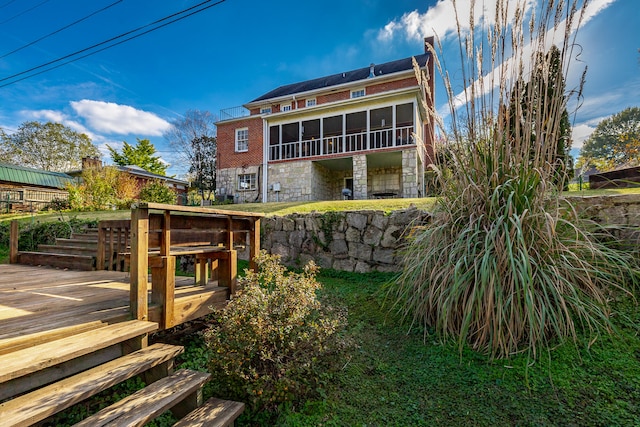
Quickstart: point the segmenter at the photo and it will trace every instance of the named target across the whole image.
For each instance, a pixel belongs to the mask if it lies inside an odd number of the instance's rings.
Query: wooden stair
[[[98,243],[98,234],[97,229],[86,229],[80,233],[72,233],[71,238],[56,238],[55,245],[38,245],[38,251],[19,252],[18,262],[22,264],[35,265],[43,265],[47,266],[85,271],[91,271],[96,269],[96,262]]]
[[[146,347],[147,333],[157,330],[158,324],[151,322],[131,320],[113,324],[89,323],[39,334],[30,346],[25,340],[16,348],[12,342],[0,342],[0,351],[5,346],[6,352],[0,355],[0,402],[0,425],[9,427],[34,425],[46,421],[49,417],[139,374],[146,383],[146,387],[82,421],[78,426],[141,426],[168,410],[172,411],[176,418],[185,418],[179,422],[180,426],[230,426],[245,408],[243,403],[211,399],[202,406],[202,387],[211,374],[188,370],[173,371],[174,358],[183,352],[183,347],[159,343]]]

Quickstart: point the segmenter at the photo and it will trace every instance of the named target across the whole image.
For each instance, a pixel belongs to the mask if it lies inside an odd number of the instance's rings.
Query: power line
[[[0,9],[1,9],[7,6],[16,1],[17,0],[9,0],[9,1],[1,5],[0,4]]]
[[[122,2],[124,0],[117,0],[117,1],[80,19],[73,22],[59,29],[54,31],[31,42],[1,56],[0,55],[0,60],[6,57],[23,49],[33,45],[47,38],[73,26],[95,15],[108,9],[117,4]]]
[[[137,38],[144,35],[201,12],[225,2],[227,0],[219,0],[214,3],[169,21],[138,34],[136,34],[112,44],[62,63],[38,72],[4,84],[0,85],[0,88],[4,87],[47,72],[76,61],[82,59]],[[99,43],[40,65],[18,73],[0,79],[0,83],[14,78],[51,65],[69,58],[119,39],[148,27],[152,26],[177,16],[211,2],[212,0],[207,0],[196,5],[155,21],[151,23],[126,32]]]
[[[42,2],[24,11],[19,13],[8,19],[4,21],[0,22],[0,25],[5,24],[20,16],[21,16],[41,6],[51,0],[43,0]],[[11,3],[11,2],[7,3],[3,7]]]

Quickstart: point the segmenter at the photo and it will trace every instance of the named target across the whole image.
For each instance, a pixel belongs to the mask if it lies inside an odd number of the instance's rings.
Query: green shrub
[[[168,187],[162,182],[158,180],[153,180],[146,184],[141,190],[139,196],[139,200],[146,202],[172,204],[176,204],[176,195],[174,191]]]
[[[279,257],[262,252],[257,259],[259,272],[247,271],[246,277],[240,279],[241,294],[231,301],[226,309],[217,314],[216,324],[205,335],[207,343],[213,355],[210,364],[214,394],[218,396],[246,402],[249,408],[248,418],[261,417],[262,421],[286,405],[294,405],[315,394],[334,367],[338,359],[337,355],[347,344],[340,333],[346,327],[346,312],[319,302],[316,293],[321,286],[316,280],[317,267],[312,262],[305,267],[303,273],[288,273],[279,262]]]

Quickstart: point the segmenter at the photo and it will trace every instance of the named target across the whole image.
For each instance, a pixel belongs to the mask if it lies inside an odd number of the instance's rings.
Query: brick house
[[[217,129],[218,160],[217,183],[219,197],[233,198],[237,202],[253,202],[335,200],[345,197],[343,190],[354,199],[381,197],[418,197],[424,195],[424,169],[431,161],[433,142],[433,129],[427,125],[426,113],[420,101],[422,95],[409,57],[386,63],[279,87],[242,106],[221,111]],[[433,62],[426,53],[414,57],[419,65],[429,67],[429,74],[433,76]],[[433,98],[427,101],[433,105]]]

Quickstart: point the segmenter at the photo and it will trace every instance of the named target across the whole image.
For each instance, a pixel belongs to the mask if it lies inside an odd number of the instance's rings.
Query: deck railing
[[[130,243],[130,238],[131,220],[105,220],[99,222],[98,229],[98,239],[96,265],[96,270],[125,271],[125,254],[128,250]]]
[[[322,138],[297,141],[269,146],[269,161],[308,158],[338,154],[359,152],[414,144],[413,134],[414,130],[413,125],[404,127],[384,129],[367,132],[328,136]]]
[[[131,250],[130,254],[131,278],[130,305],[133,319],[148,320],[149,301],[147,296],[148,270],[151,269],[151,303],[161,309],[161,328],[169,328],[175,324],[174,319],[180,314],[174,312],[175,275],[176,255],[194,255],[196,259],[196,272],[200,279],[200,285],[206,285],[208,271],[218,276],[218,286],[227,287],[230,295],[235,293],[237,261],[237,247],[239,243],[249,243],[249,253],[250,267],[255,269],[254,259],[260,249],[260,220],[262,214],[220,210],[149,203],[144,203],[132,208],[131,229]]]

